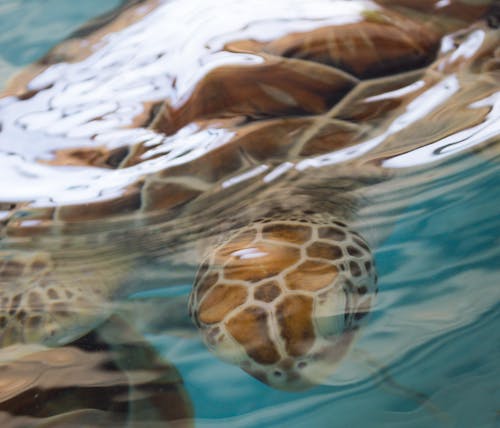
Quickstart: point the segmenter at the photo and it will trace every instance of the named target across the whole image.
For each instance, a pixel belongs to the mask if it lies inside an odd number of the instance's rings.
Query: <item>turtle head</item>
[[[273,387],[286,390],[300,390],[325,381],[348,350],[358,328],[370,308],[377,288],[374,262],[369,248],[364,239],[341,222],[312,222],[300,220],[278,220],[257,222],[236,232],[221,244],[213,248],[199,270],[190,298],[190,315],[200,330],[209,349],[224,360],[237,365],[256,378]]]

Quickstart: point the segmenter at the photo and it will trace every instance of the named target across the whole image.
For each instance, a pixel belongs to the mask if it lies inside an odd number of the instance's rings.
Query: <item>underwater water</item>
[[[158,261],[142,260],[127,277],[129,290],[118,303],[135,330],[119,323],[101,328],[99,339],[86,337],[72,346],[0,351],[0,426],[48,426],[164,426],[166,419],[184,419],[185,426],[208,427],[345,427],[496,427],[500,422],[500,148],[500,81],[490,78],[488,87],[460,105],[453,93],[474,87],[474,81],[451,74],[420,91],[424,77],[412,86],[419,93],[383,135],[365,134],[360,144],[296,161],[297,171],[307,175],[333,165],[349,165],[350,159],[375,157],[396,178],[367,184],[368,203],[358,212],[359,222],[376,244],[373,250],[378,274],[378,295],[354,345],[335,372],[325,378],[321,385],[298,393],[273,389],[209,352],[187,315],[188,297],[197,267],[166,260],[154,239],[146,246],[162,255]],[[109,64],[133,63],[129,56],[111,58],[104,55],[76,64],[68,72],[51,69],[32,84],[32,88],[50,88],[19,106],[9,97],[0,99],[0,180],[0,220],[8,215],[10,204],[35,201],[32,207],[43,209],[61,204],[83,204],[123,194],[123,190],[143,176],[185,163],[230,141],[232,133],[224,129],[195,132],[187,126],[168,138],[143,128],[134,131],[130,117],[139,114],[137,104],[147,103],[153,93],[161,99],[168,85],[158,77],[155,58],[167,58],[161,66],[174,67],[159,43],[135,62],[150,79],[146,84],[126,70],[119,74]],[[0,3],[0,27],[6,28],[0,41],[0,87],[15,72],[28,65],[86,21],[116,6],[119,1],[52,1],[5,0]],[[79,164],[51,165],[53,150],[63,150],[74,146],[93,147],[95,134],[99,144],[115,149],[120,144],[146,141],[143,156],[125,169],[109,169]],[[159,234],[186,227],[186,241],[197,235],[192,221],[209,222],[203,215],[185,220],[159,217],[148,223],[127,223],[127,232],[133,228]],[[282,164],[264,164],[248,167],[250,180],[264,176],[272,182]],[[196,72],[178,81],[172,103],[183,99],[183,90],[199,77]],[[132,234],[115,237],[130,254],[143,251]],[[390,145],[376,152],[381,140],[393,138],[408,141],[406,150],[396,151]],[[0,241],[0,256],[12,249],[23,251],[24,240]],[[245,189],[235,187],[241,196],[235,204],[237,210],[252,207]],[[314,22],[325,2],[316,0],[317,9],[297,10]],[[51,248],[61,235],[56,234],[36,242],[35,248]],[[102,85],[84,87],[93,77],[84,72],[101,69]],[[193,28],[202,28],[211,18],[192,11]],[[185,53],[196,56],[195,36],[189,31]],[[86,228],[78,223],[70,233],[77,245]],[[87,256],[68,246],[67,261]],[[230,189],[243,175],[232,174],[223,185]],[[109,42],[119,44],[138,35],[132,31],[123,39],[110,37]],[[480,32],[469,34],[469,49],[473,50]],[[89,258],[88,269],[106,267],[106,259],[100,264]],[[74,113],[88,112],[85,118],[63,122]],[[89,219],[101,233],[109,225]],[[105,251],[105,243],[96,240],[94,252]],[[457,113],[457,124],[447,116],[450,110]],[[75,83],[70,92],[56,90]],[[223,42],[210,38],[215,47]],[[300,28],[309,29],[306,18]],[[191,1],[193,11],[201,5]],[[162,43],[169,44],[168,33]]]
[[[77,3],[60,0],[49,0],[42,3],[31,0],[3,0],[0,5],[0,30],[2,35],[0,39],[0,80],[2,88],[8,78],[23,67],[37,60],[47,52],[53,45],[66,37],[77,28],[89,20],[117,6],[121,2],[117,0],[108,0],[104,1],[92,0]]]

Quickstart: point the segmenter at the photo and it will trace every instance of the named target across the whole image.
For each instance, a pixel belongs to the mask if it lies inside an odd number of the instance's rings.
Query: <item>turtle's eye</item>
[[[256,223],[235,233],[226,241],[212,250],[199,271],[190,299],[190,313],[200,329],[209,348],[223,359],[237,365],[264,382],[281,389],[299,389],[323,381],[348,349],[357,326],[370,309],[376,286],[376,277],[373,260],[368,246],[362,237],[341,222],[317,223],[278,220],[265,223]]]

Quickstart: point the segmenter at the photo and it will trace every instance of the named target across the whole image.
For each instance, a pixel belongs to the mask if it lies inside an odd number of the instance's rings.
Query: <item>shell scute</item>
[[[305,61],[275,57],[265,57],[264,64],[219,67],[206,74],[204,78],[195,88],[189,99],[178,109],[166,108],[168,115],[164,120],[158,120],[155,130],[171,134],[191,122],[206,119],[244,115],[254,117],[268,117],[307,113],[312,114],[322,113],[346,94],[356,83],[355,79],[333,68]],[[284,92],[296,101],[292,104],[275,95],[276,91]],[[262,90],[262,85],[275,91]],[[254,82],[260,82],[261,86],[256,86]]]
[[[281,295],[281,288],[276,281],[270,281],[262,284],[257,285],[254,290],[254,296],[255,300],[258,300],[263,302],[270,303],[274,301],[278,297]]]
[[[285,269],[296,263],[300,257],[300,252],[298,248],[278,245],[266,242],[258,242],[249,247],[232,252],[231,257],[224,267],[224,277],[228,279],[255,282],[275,276]]]
[[[262,226],[262,237],[267,240],[282,241],[295,244],[302,244],[310,240],[312,236],[312,229],[306,225],[295,225],[284,223],[273,222],[273,223]]]
[[[310,297],[302,295],[288,295],[277,306],[276,310],[277,322],[280,329],[280,334],[284,341],[287,352],[291,356],[296,357],[304,355],[312,346],[316,337],[312,321],[313,299]]]
[[[333,265],[328,263],[310,260],[307,260],[302,263],[293,271],[287,274],[285,278],[288,289],[292,290],[317,291],[327,287],[333,283],[338,274],[338,269]]]
[[[327,260],[336,260],[341,258],[343,254],[341,249],[339,246],[328,243],[320,242],[313,242],[307,249],[307,255],[311,257],[324,259]]]
[[[248,294],[246,288],[242,286],[228,285],[222,283],[215,286],[206,294],[199,308],[199,320],[206,324],[213,324],[222,321],[230,311],[242,305],[246,300]]]
[[[227,321],[226,325],[227,329],[232,336],[239,344],[243,346],[247,353],[251,358],[259,363],[266,365],[275,363],[279,360],[280,356],[269,333],[268,318],[268,313],[262,308],[258,306],[249,306]]]

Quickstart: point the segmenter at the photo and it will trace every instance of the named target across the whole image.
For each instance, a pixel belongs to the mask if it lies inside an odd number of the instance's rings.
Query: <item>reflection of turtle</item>
[[[183,387],[182,380],[176,369],[158,358],[154,350],[120,319],[112,317],[97,330],[81,338],[69,346],[54,349],[39,346],[21,345],[11,348],[0,360],[0,369],[2,376],[0,382],[0,422],[3,427],[26,426],[44,426],[57,427],[80,426],[96,427],[106,425],[119,426],[149,427],[159,420],[172,422],[164,426],[191,426],[192,408],[189,398]]]
[[[255,1],[255,19],[235,33],[212,27],[203,52],[192,61],[204,71],[182,81],[183,64],[178,64],[177,75],[170,76],[167,99],[162,105],[148,100],[134,117],[133,127],[150,126],[147,141],[96,147],[94,142],[78,148],[54,145],[51,158],[35,161],[59,175],[60,165],[112,169],[107,176],[115,185],[100,191],[97,198],[76,203],[18,202],[4,205],[0,275],[0,345],[19,342],[68,343],[89,331],[110,315],[117,298],[130,291],[126,279],[133,266],[140,266],[143,258],[194,261],[193,252],[202,246],[207,255],[201,265],[190,299],[190,312],[209,348],[271,386],[295,390],[323,380],[346,352],[358,327],[373,303],[377,280],[370,246],[376,241],[356,215],[367,203],[371,186],[391,176],[380,164],[486,120],[488,107],[468,111],[465,107],[494,93],[498,80],[498,34],[480,22],[440,45],[444,35],[480,19],[488,10],[488,5],[475,6],[456,1],[434,13],[434,1],[378,1],[397,5],[392,10],[366,3],[348,2],[354,11],[336,20],[320,19],[315,15],[321,6],[333,13],[334,2],[317,0],[309,18],[274,20],[271,36],[255,37],[255,32],[268,30],[269,21],[258,20],[261,2]],[[52,125],[44,123],[63,101],[57,90],[71,94],[83,85],[97,90],[88,74],[91,61],[80,58],[72,38],[48,56],[47,62],[58,56],[75,62],[40,72],[27,91],[20,90],[23,75],[9,91],[20,99],[6,103],[4,117],[27,132],[52,134],[81,137],[105,122],[105,114],[71,108]],[[86,79],[75,83],[77,72],[63,86],[50,81],[50,73],[79,65]],[[108,58],[98,50],[94,55],[103,72],[120,62],[119,51]],[[153,65],[165,57],[170,68],[177,58],[169,51],[154,55]],[[144,18],[145,25],[169,25],[152,14]],[[110,26],[131,22],[129,9]],[[51,97],[42,116],[34,111]],[[183,7],[180,2],[169,2],[163,7]],[[460,82],[454,90],[449,88],[451,80]],[[88,115],[85,124],[73,118]],[[81,128],[63,128],[76,122]],[[431,97],[434,92],[448,103]],[[130,32],[129,37],[150,33]]]

